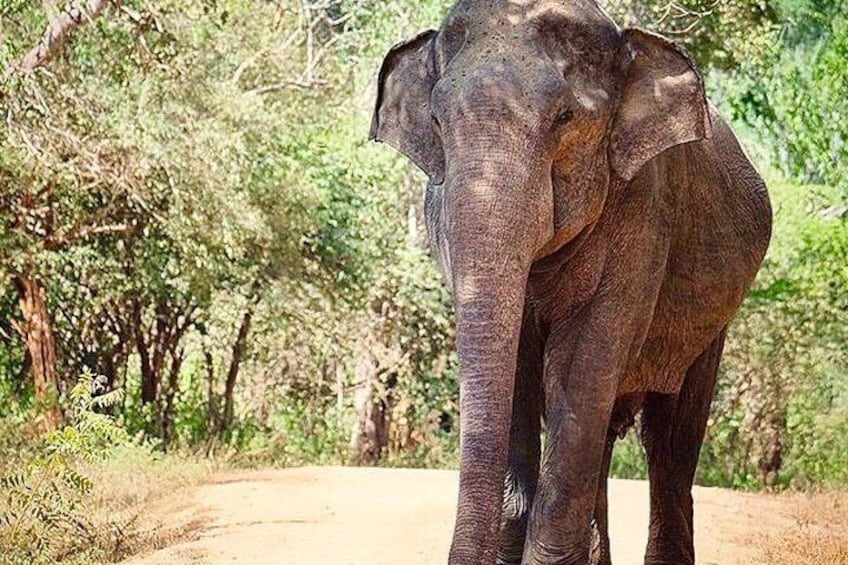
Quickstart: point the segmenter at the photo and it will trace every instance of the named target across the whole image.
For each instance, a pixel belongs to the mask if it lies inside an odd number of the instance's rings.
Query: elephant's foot
[[[645,558],[645,565],[694,565],[695,561],[693,544],[691,542],[691,537],[681,532],[674,540],[664,539],[650,536]]]
[[[501,535],[501,543],[496,560],[497,565],[521,565],[526,529],[526,517],[510,524],[509,520],[502,526]]]
[[[674,558],[654,558],[646,557],[645,561],[645,565],[694,565],[694,561],[690,560]]]

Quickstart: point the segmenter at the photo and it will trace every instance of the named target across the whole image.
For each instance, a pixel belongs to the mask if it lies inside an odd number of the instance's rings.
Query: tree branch
[[[309,89],[313,87],[327,84],[327,81],[318,79],[314,79],[311,81],[287,80],[274,84],[268,85],[245,91],[245,95],[261,95],[290,88]]]
[[[39,43],[34,47],[17,63],[10,68],[10,74],[26,74],[47,63],[64,44],[72,33],[78,28],[88,24],[99,17],[112,0],[71,0],[63,11],[49,23]]]
[[[130,225],[125,223],[118,223],[116,224],[90,226],[79,228],[67,235],[62,237],[48,237],[45,243],[45,248],[49,251],[58,251],[72,246],[80,242],[94,237],[110,235],[130,235],[137,230],[137,226]]]

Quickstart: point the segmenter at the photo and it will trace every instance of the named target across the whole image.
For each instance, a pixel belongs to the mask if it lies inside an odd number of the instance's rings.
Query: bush
[[[771,48],[763,56],[751,58],[735,73],[715,75],[714,80],[717,96],[734,120],[748,125],[771,154],[772,164],[791,178],[804,182],[821,183],[839,187],[843,200],[848,194],[848,146],[845,142],[848,126],[844,103],[846,87],[848,83],[848,68],[844,63],[848,53],[848,5],[842,2],[800,0],[784,3],[786,24],[779,40],[771,42]]]
[[[4,558],[12,563],[53,563],[75,555],[91,552],[92,539],[101,536],[100,525],[93,523],[88,498],[94,486],[88,475],[87,467],[108,458],[114,447],[128,444],[129,438],[113,417],[97,411],[108,409],[121,400],[122,393],[119,389],[95,397],[92,392],[97,380],[89,373],[81,376],[69,395],[69,423],[62,429],[46,434],[37,453],[20,471],[9,473],[0,479],[3,495],[0,501],[0,544],[4,549]]]

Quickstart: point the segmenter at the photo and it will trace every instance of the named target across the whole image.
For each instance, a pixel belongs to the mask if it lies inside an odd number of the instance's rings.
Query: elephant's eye
[[[563,108],[559,113],[556,118],[556,125],[559,126],[563,125],[569,122],[573,118],[573,114],[570,108]]]

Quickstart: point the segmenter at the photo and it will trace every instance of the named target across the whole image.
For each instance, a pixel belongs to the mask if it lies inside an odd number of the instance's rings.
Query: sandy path
[[[409,565],[445,563],[453,523],[457,476],[449,471],[354,468],[297,468],[293,469],[221,474],[192,493],[192,504],[172,520],[199,519],[202,525],[194,538],[128,562],[137,564],[211,563],[351,565]],[[720,489],[695,488],[696,540],[699,565],[755,565],[760,534],[792,525],[791,512],[779,498],[738,493]],[[634,565],[642,563],[648,520],[647,482],[615,480],[610,483],[610,514],[613,557],[616,565]]]

